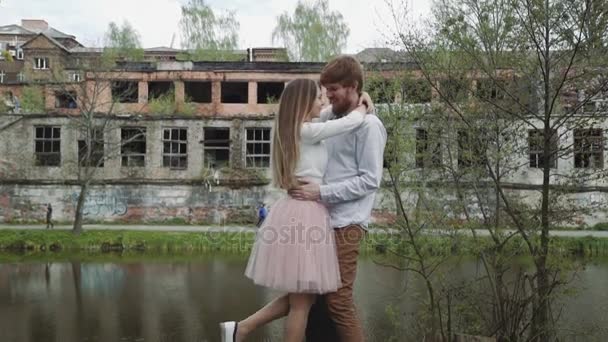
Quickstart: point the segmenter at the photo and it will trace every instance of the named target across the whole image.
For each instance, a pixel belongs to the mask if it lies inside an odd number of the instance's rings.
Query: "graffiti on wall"
[[[126,196],[120,191],[102,192],[96,192],[90,193],[86,196],[83,211],[84,216],[100,217],[117,216],[124,216],[127,212],[128,208]],[[71,196],[74,207],[77,206],[79,194],[78,192],[74,192]]]

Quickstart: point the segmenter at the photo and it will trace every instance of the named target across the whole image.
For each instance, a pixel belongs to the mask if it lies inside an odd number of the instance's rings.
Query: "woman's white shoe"
[[[229,322],[224,322],[220,323],[221,335],[221,341],[224,342],[236,342],[237,324],[238,326],[237,322],[233,321],[227,321]]]

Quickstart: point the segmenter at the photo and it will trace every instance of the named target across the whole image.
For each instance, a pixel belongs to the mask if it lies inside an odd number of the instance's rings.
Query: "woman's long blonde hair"
[[[297,181],[294,174],[299,158],[299,149],[300,135],[302,124],[309,116],[313,108],[314,103],[318,95],[319,87],[313,80],[305,79],[297,79],[288,83],[281,96],[278,114],[275,119],[272,154],[273,180],[275,186],[287,190],[297,185]]]

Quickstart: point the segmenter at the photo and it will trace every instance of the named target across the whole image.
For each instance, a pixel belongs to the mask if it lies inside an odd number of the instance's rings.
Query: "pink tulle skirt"
[[[253,280],[256,284],[292,293],[326,293],[336,291],[341,285],[340,274],[333,231],[327,210],[321,203],[310,201],[298,201],[288,196],[279,200],[270,208],[270,212],[258,231],[249,259],[245,275]]]

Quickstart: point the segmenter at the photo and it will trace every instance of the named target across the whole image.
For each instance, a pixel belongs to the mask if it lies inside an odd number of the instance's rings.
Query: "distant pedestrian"
[[[51,204],[52,203],[48,203],[46,209],[46,229],[51,229],[55,226],[54,225],[52,221],[52,214],[53,210]]]
[[[13,112],[16,114],[18,114],[20,113],[20,109],[21,107],[20,102],[17,96],[13,96],[13,100],[14,106]]]
[[[188,224],[192,224],[193,216],[193,209],[190,207],[188,207],[188,214],[187,216]]]
[[[265,203],[262,203],[258,211],[258,221],[256,225],[259,228],[267,216],[268,214],[268,210],[265,206]]]

